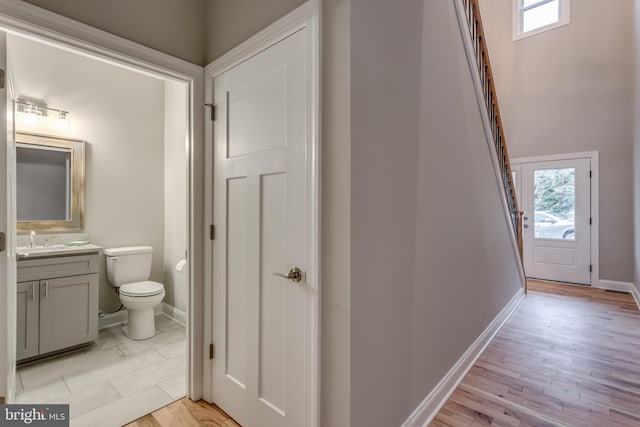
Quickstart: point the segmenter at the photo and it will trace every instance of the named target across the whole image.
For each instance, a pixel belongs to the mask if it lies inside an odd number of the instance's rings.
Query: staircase
[[[463,3],[464,13],[470,34],[483,92],[485,104],[490,122],[492,137],[496,152],[507,203],[521,260],[523,255],[522,224],[522,217],[525,213],[519,210],[516,192],[507,149],[502,120],[497,98],[493,75],[491,68],[484,30],[482,24],[478,0],[459,0]]]

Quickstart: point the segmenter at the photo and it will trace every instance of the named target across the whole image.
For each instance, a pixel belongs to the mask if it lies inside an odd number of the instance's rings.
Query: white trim
[[[527,157],[513,158],[511,159],[511,163],[516,163],[520,164],[525,163],[533,163],[574,159],[589,158],[591,159],[598,156],[598,151],[588,151],[586,152],[565,153],[557,154],[543,155]]]
[[[640,310],[640,291],[634,283],[609,280],[604,279],[600,279],[591,286],[596,288],[601,289],[620,292],[624,292],[628,293],[632,295],[639,310]]]
[[[570,24],[570,13],[571,9],[570,4],[570,0],[560,0],[559,20],[557,22],[541,27],[526,32],[522,32],[522,24],[523,14],[521,13],[523,1],[521,0],[512,0],[512,41],[516,41],[536,35],[560,27]]]
[[[591,204],[590,206],[592,223],[591,226],[591,246],[590,253],[592,269],[591,276],[591,285],[601,282],[599,266],[599,208],[600,204],[599,199],[599,151],[584,152],[560,154],[537,156],[511,159],[511,165],[521,165],[527,163],[532,163],[580,159],[590,159],[590,164],[592,173],[591,182]],[[522,178],[520,173],[519,182],[521,182]]]
[[[91,54],[98,58],[112,60],[144,72],[175,78],[180,80],[189,79],[202,72],[202,67],[93,27],[22,1],[18,0],[0,0],[0,27],[9,32],[18,34],[63,48],[77,49],[78,53]]]
[[[449,371],[416,408],[408,418],[403,422],[402,427],[410,427],[425,426],[429,425],[450,396],[455,390],[468,372],[491,341],[501,328],[509,319],[523,300],[525,296],[523,289],[519,289],[516,294],[512,298]]]
[[[461,0],[453,0],[454,5],[457,13],[459,28],[461,33],[466,55],[468,65],[476,92],[477,105],[480,113],[485,135],[485,139],[493,165],[497,185],[500,192],[500,199],[502,203],[505,225],[510,230],[514,260],[518,269],[523,289],[525,285],[525,274],[517,242],[517,234],[511,216],[504,189],[504,185],[500,168],[500,164],[494,144],[493,140],[491,120],[484,99],[483,85],[477,65],[474,44],[471,38],[465,9]]]
[[[204,262],[203,252],[205,224],[203,220],[204,204],[204,156],[203,137],[204,119],[203,96],[204,81],[203,68],[185,61],[62,16],[19,0],[0,0],[0,29],[91,57],[153,76],[182,82],[188,85],[189,128],[189,219],[189,281],[190,285],[188,331],[189,346],[188,363],[188,396],[197,401],[202,395],[204,348],[202,340],[203,326]],[[0,347],[5,347],[1,342]]]
[[[320,118],[321,110],[320,95],[321,58],[320,54],[321,38],[321,0],[309,0],[302,5],[205,67],[205,103],[211,103],[213,96],[213,81],[215,77],[302,29],[307,27],[309,36],[308,44],[310,79],[309,98],[311,107],[309,112],[310,124],[308,154],[309,175],[308,193],[310,198],[307,211],[310,227],[308,239],[310,243],[308,256],[309,262],[306,277],[310,292],[307,301],[307,318],[305,324],[309,341],[306,364],[306,395],[307,417],[305,427],[315,427],[320,425],[320,357],[321,353],[320,326],[320,249],[321,205]],[[206,144],[205,189],[206,223],[213,224],[213,144]],[[205,292],[206,307],[204,321],[204,336],[213,343],[213,286],[208,286]],[[207,379],[203,384],[203,397],[211,402],[212,396],[211,384],[212,374],[211,363],[205,363],[204,375]],[[205,259],[213,259],[213,241],[205,245]],[[205,129],[205,141],[213,141],[213,130],[211,122]],[[213,283],[213,265],[205,271],[205,283]]]
[[[162,303],[162,313],[177,323],[184,327],[186,327],[187,316],[185,311],[179,309],[166,303]]]

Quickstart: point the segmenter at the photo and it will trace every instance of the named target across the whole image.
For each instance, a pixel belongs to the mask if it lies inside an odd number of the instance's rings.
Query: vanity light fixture
[[[59,131],[67,131],[69,127],[69,112],[62,110],[48,107],[45,103],[37,102],[31,100],[19,99],[15,102],[16,120],[20,121],[31,130],[43,127],[52,127]],[[17,123],[18,127],[22,123]]]

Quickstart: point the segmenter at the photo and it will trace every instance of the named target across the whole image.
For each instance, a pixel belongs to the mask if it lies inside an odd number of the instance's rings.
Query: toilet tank
[[[107,276],[108,280],[113,286],[118,287],[124,284],[148,280],[151,272],[151,265],[153,248],[150,246],[130,246],[123,247],[104,249],[106,260]]]

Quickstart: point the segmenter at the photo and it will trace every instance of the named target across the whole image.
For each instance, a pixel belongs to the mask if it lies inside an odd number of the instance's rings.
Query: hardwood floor
[[[511,318],[498,333],[432,422],[432,426],[472,426],[491,425],[518,426],[640,426],[640,313],[631,295],[577,286],[548,283],[530,280],[528,295]]]
[[[529,280],[529,293],[516,312],[495,337],[432,422],[430,426],[547,426],[588,427],[640,426],[640,314],[632,296],[579,286],[555,284]],[[131,427],[207,426],[240,427],[219,408],[203,401],[193,402],[185,398],[127,425]]]
[[[187,427],[204,426],[227,427],[241,427],[235,422],[230,417],[219,408],[202,400],[194,402],[187,398],[183,398],[175,402],[137,420],[127,425],[127,427]]]

